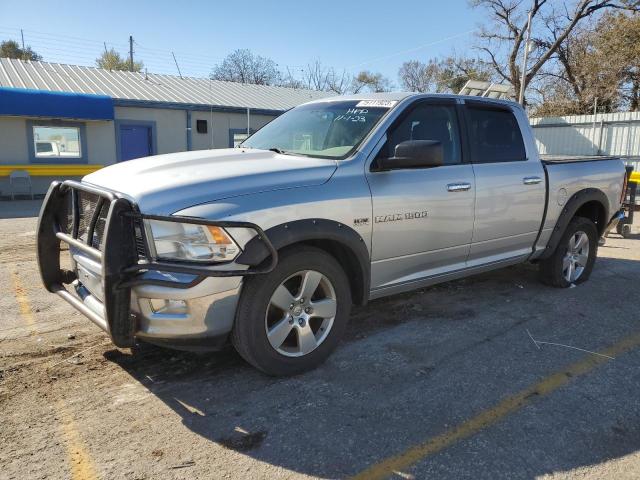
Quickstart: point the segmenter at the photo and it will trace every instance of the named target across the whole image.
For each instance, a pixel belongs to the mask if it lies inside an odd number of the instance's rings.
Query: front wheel
[[[588,280],[594,265],[597,254],[598,240],[598,232],[596,226],[591,220],[581,217],[576,217],[571,220],[553,254],[548,258],[540,262],[540,275],[543,282],[549,285],[562,288],[566,288],[574,284],[578,284]]]
[[[312,369],[324,361],[338,344],[348,321],[351,304],[350,290],[347,278],[339,263],[331,255],[320,249],[308,246],[292,247],[282,252],[277,266],[271,273],[247,279],[244,285],[232,334],[232,341],[239,354],[253,366],[270,375],[291,375]]]

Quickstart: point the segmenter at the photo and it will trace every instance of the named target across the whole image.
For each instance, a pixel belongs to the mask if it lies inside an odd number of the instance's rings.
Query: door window
[[[526,160],[526,155],[522,135],[515,117],[511,111],[471,107],[467,108],[469,128],[469,137],[473,154],[473,163],[486,163],[522,161]]]
[[[443,147],[443,163],[447,165],[461,163],[461,153],[460,140],[455,106],[450,105],[420,104],[414,108],[396,125],[387,132],[387,140],[376,158],[388,158],[393,156],[396,147],[399,143],[410,140],[432,140],[440,142]]]

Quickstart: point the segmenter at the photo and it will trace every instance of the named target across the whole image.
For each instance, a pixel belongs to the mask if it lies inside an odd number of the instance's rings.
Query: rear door
[[[476,190],[475,218],[468,267],[525,256],[529,254],[537,236],[545,208],[546,188],[544,169],[536,155],[527,156],[521,129],[510,106],[480,102],[466,101],[465,112],[472,163],[475,175]]]
[[[380,149],[367,172],[367,177],[372,193],[373,220],[372,255],[372,289],[385,288],[401,284],[409,284],[425,277],[437,275],[453,270],[464,268],[470,245],[473,225],[474,203],[474,179],[472,167],[469,163],[464,163],[458,108],[454,100],[439,99],[435,100],[423,100],[409,107],[389,129]],[[444,165],[436,167],[379,171],[376,167],[379,159],[384,156],[391,157],[397,144],[408,140],[434,140],[442,143]]]

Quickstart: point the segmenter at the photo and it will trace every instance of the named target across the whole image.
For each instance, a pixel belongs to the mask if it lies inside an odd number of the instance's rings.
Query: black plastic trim
[[[607,196],[600,190],[592,188],[587,188],[575,193],[566,203],[559,217],[545,249],[539,259],[549,258],[554,252],[571,219],[574,217],[579,208],[588,202],[593,201],[597,201],[602,204],[605,211],[605,218],[608,223],[610,218],[609,213]]]
[[[358,304],[365,304],[368,300],[370,285],[370,259],[369,252],[363,239],[355,230],[344,224],[332,220],[316,218],[287,222],[268,229],[264,232],[277,250],[296,243],[329,240],[336,242],[347,248],[355,257],[362,288],[362,293],[359,298],[354,298],[354,302]],[[265,249],[263,244],[254,238],[246,245],[243,253],[238,257],[237,261],[243,264],[254,265],[260,265],[268,258],[269,252]]]
[[[546,220],[548,212],[549,200],[550,194],[549,185],[549,176],[547,168],[543,164],[543,169],[545,180],[545,198],[543,212],[542,220],[540,224],[540,227],[535,240],[533,244],[532,249],[531,255],[535,255],[537,245],[542,234]]]

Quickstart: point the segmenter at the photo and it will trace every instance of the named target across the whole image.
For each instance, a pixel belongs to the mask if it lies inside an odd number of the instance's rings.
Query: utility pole
[[[133,72],[134,68],[133,55],[133,38],[130,34],[129,41],[129,47],[130,45],[129,52],[129,71]]]
[[[27,60],[27,56],[25,51],[25,47],[23,30],[21,28],[20,30],[21,34],[22,46],[22,56],[21,54],[22,60]]]
[[[523,60],[521,70],[521,76],[519,98],[519,103],[524,106],[525,83],[526,79],[527,69],[527,62],[529,47],[531,32],[531,28],[533,9],[531,9],[528,14],[527,31],[524,47]]]
[[[106,42],[103,42],[104,46],[105,53],[108,53],[107,45]]]

